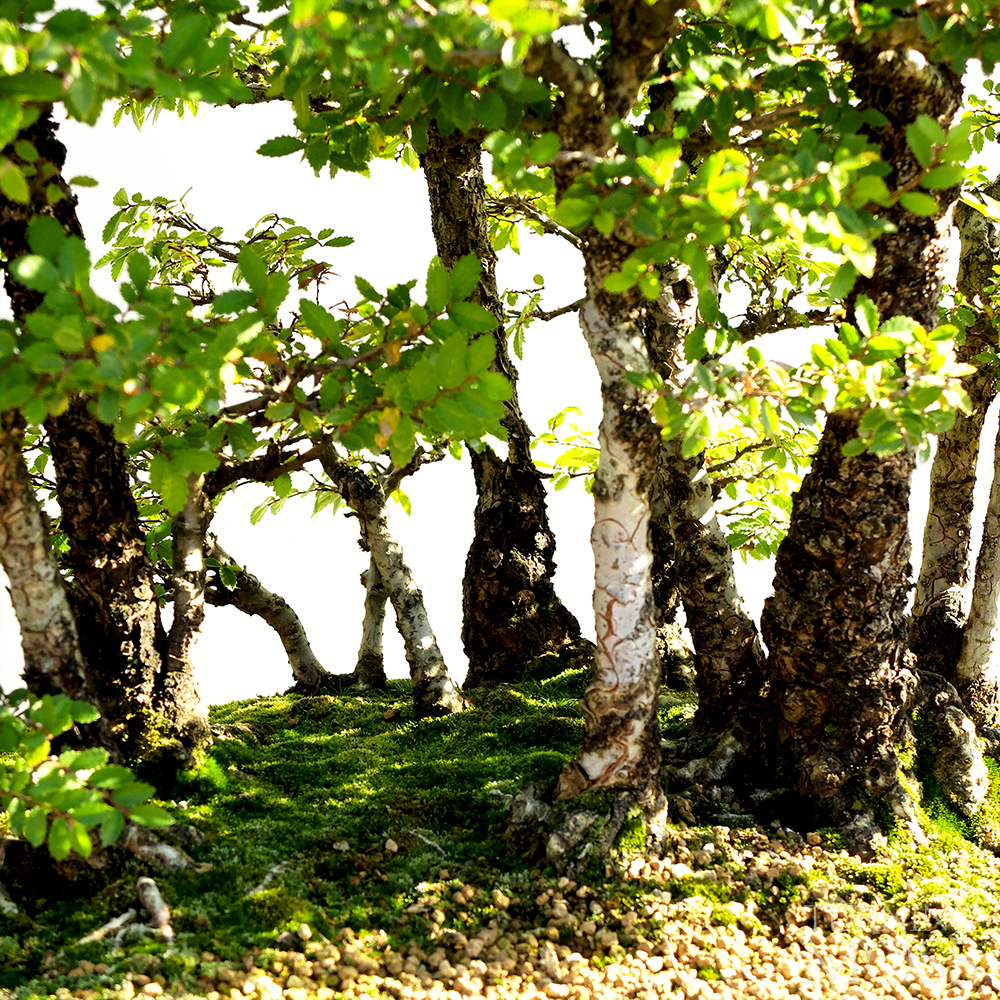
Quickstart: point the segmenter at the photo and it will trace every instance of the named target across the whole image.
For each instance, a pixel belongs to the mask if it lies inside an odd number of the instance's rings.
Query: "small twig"
[[[113,919],[81,938],[77,943],[79,945],[100,941],[110,933],[119,931],[126,925],[136,918],[137,912],[134,908],[130,908],[124,913]]]

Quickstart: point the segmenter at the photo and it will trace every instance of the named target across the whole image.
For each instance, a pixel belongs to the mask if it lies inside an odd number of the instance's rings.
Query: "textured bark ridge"
[[[591,258],[587,273],[588,296],[581,311],[581,328],[600,372],[604,405],[600,431],[601,454],[594,482],[595,522],[591,538],[595,561],[595,606],[597,649],[593,678],[581,706],[586,722],[586,736],[578,756],[559,776],[558,797],[567,798],[592,789],[645,789],[659,773],[660,744],[657,711],[660,671],[656,650],[656,615],[652,589],[652,553],[649,540],[649,498],[660,437],[651,417],[652,394],[632,384],[626,376],[631,371],[648,371],[651,365],[641,337],[637,335],[635,304],[625,296],[613,297],[602,291],[603,275],[615,265],[618,247],[608,246],[605,253]]]
[[[181,746],[196,747],[211,740],[206,713],[201,705],[194,674],[191,652],[200,634],[205,615],[206,568],[205,553],[208,527],[213,513],[211,503],[204,491],[204,475],[188,476],[188,494],[183,508],[173,521],[173,555],[172,578],[174,595],[173,614],[164,673],[157,694],[158,706],[169,720],[169,729],[182,737]]]
[[[763,682],[763,654],[755,624],[743,608],[736,583],[732,551],[716,516],[711,486],[702,457],[684,458],[679,437],[660,442],[651,500],[654,541],[668,532],[672,541],[674,565],[667,567],[664,553],[654,545],[654,584],[661,609],[659,596],[668,575],[674,582],[683,602],[687,624],[694,643],[696,684],[699,700],[695,723],[696,732],[704,735],[726,731],[741,713],[752,713],[759,704]],[[664,292],[648,317],[646,340],[654,368],[668,386],[676,386],[683,364],[682,350],[685,336],[695,325],[697,294],[686,268],[680,267],[663,275]]]
[[[363,538],[380,575],[394,609],[398,629],[403,639],[413,690],[416,718],[449,714],[463,710],[463,698],[450,677],[430,625],[422,594],[404,560],[402,550],[389,531],[385,496],[382,488],[357,468],[327,453],[321,459],[324,470],[345,501],[359,516]]]
[[[357,683],[366,688],[386,689],[387,681],[384,667],[383,648],[383,630],[388,593],[382,581],[376,561],[372,556],[368,569],[361,576],[361,581],[365,589],[364,615],[361,641],[357,660],[353,675]]]
[[[206,601],[215,606],[234,606],[246,614],[260,616],[277,634],[286,653],[296,684],[304,691],[315,691],[322,688],[325,680],[331,676],[319,662],[313,652],[304,628],[296,612],[281,596],[270,591],[262,585],[258,578],[236,563],[232,556],[222,548],[216,540],[212,540],[209,555],[221,564],[233,567],[236,573],[236,584],[232,591],[218,583],[206,590]]]
[[[479,137],[469,136],[442,136],[432,124],[423,163],[431,207],[432,225],[440,261],[448,269],[465,254],[476,254],[483,267],[476,300],[496,316],[494,370],[506,376],[513,388],[503,421],[508,434],[508,458],[500,458],[489,446],[470,453],[477,490],[474,538],[468,554],[463,584],[463,642],[469,661],[467,687],[519,680],[526,666],[545,654],[579,648],[579,624],[558,598],[553,587],[555,539],[548,522],[544,487],[530,454],[531,433],[522,416],[517,399],[517,373],[509,357],[495,273],[496,256],[489,238]]]
[[[15,412],[0,414],[0,559],[8,579],[12,604],[19,624],[25,665],[23,675],[27,687],[36,695],[63,693],[75,698],[84,698],[87,686],[75,623],[65,587],[51,548],[45,517],[37,501],[21,451],[23,430]]]
[[[1000,431],[995,448],[994,475],[985,517],[982,540],[977,560],[970,610],[954,675],[956,685],[973,719],[980,725],[995,726],[1000,716],[1000,663],[997,658],[1000,645]]]
[[[918,678],[908,665],[905,608],[909,585],[908,497],[913,466],[913,454],[843,456],[842,445],[855,436],[861,413],[845,412],[830,415],[812,467],[795,499],[789,532],[777,555],[774,596],[766,602],[761,627],[771,654],[767,664],[770,710],[765,716],[762,737],[769,743],[771,762],[791,760],[791,781],[800,791],[828,802],[858,849],[866,849],[873,829],[869,811],[856,805],[866,793],[888,800],[912,830],[917,829],[900,784],[894,748]],[[916,178],[920,168],[906,144],[905,129],[921,113],[932,115],[947,129],[960,104],[961,82],[947,66],[930,64],[923,53],[876,36],[866,44],[843,43],[840,54],[853,66],[853,84],[862,108],[876,108],[887,120],[868,132],[891,168],[886,183],[897,188]],[[854,294],[865,294],[877,305],[882,319],[908,315],[930,329],[937,325],[951,207],[958,193],[955,189],[938,193],[941,210],[936,217],[917,217],[898,204],[886,213],[896,230],[879,237],[873,277],[858,279]]]
[[[772,714],[765,722],[765,734],[780,745],[794,746],[798,790],[823,800],[845,799],[858,790],[850,787],[859,774],[864,786],[878,793],[897,780],[893,744],[897,736],[897,717],[916,685],[916,675],[906,667],[905,607],[909,581],[908,496],[914,457],[908,450],[886,458],[868,454],[846,459],[840,449],[856,434],[859,417],[848,414],[830,415],[820,446],[796,499],[788,535],[779,548],[775,570],[775,594],[765,602],[761,628],[770,652],[768,665]]]
[[[955,684],[959,683],[956,667],[961,653],[970,596],[971,564],[969,550],[976,470],[983,421],[997,391],[997,372],[994,366],[983,366],[962,380],[973,406],[970,414],[959,413],[951,430],[939,437],[931,474],[929,506],[924,533],[922,565],[917,583],[912,616],[911,646],[921,668],[941,674]],[[996,278],[992,268],[1000,262],[1000,236],[995,225],[974,209],[960,203],[955,206],[955,224],[962,242],[956,286],[975,307],[984,288]],[[979,353],[996,348],[996,333],[987,313],[983,309],[956,352],[957,361],[973,364]],[[1000,196],[1000,182],[993,182],[985,191],[994,197]]]
[[[74,576],[70,594],[88,679],[88,691],[127,756],[151,734],[152,714],[162,712],[172,692],[160,688],[168,644],[155,598],[153,568],[149,561],[123,449],[109,428],[90,413],[87,399],[76,396],[61,415],[46,421],[61,513],[61,526],[70,540],[66,566]],[[27,227],[33,217],[46,214],[55,218],[69,235],[83,237],[76,211],[76,198],[61,176],[66,152],[48,112],[43,112],[37,121],[18,137],[29,140],[40,153],[29,181],[30,199],[26,205],[0,198],[0,250],[8,262],[28,252]],[[42,296],[19,285],[5,268],[5,285],[15,316],[22,319],[38,306]],[[196,726],[179,735],[190,748],[200,742],[207,732]],[[62,194],[58,201],[50,197],[52,186]],[[169,721],[161,735],[172,736]],[[163,730],[163,716],[156,727]],[[17,155],[9,148],[4,155]]]
[[[62,415],[47,422],[61,512],[61,524],[70,541],[65,563],[74,576],[71,596],[91,684],[100,710],[124,744],[128,746],[145,730],[147,715],[158,707],[157,689],[169,643],[159,616],[153,569],[147,553],[122,447],[114,438],[112,429],[90,414],[86,399],[77,396]]]

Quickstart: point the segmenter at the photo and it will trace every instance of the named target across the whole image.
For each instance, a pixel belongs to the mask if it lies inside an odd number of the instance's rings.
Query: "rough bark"
[[[788,533],[776,556],[775,593],[766,603],[761,628],[770,653],[767,665],[770,707],[762,733],[771,750],[771,760],[784,759],[797,790],[826,802],[860,851],[867,849],[874,828],[868,809],[858,808],[856,797],[875,796],[887,799],[913,830],[917,828],[899,781],[894,745],[917,677],[907,664],[906,600],[909,588],[908,504],[913,454],[843,456],[842,446],[856,434],[861,414],[853,411],[830,414],[812,467],[796,497]],[[852,83],[862,108],[875,108],[885,116],[886,124],[869,129],[891,171],[885,180],[891,189],[911,182],[921,169],[906,144],[905,129],[921,113],[931,114],[947,129],[961,102],[961,81],[947,66],[932,64],[918,50],[891,47],[876,35],[868,44],[842,43],[841,56],[853,67]],[[908,315],[930,329],[937,325],[951,207],[958,192],[938,192],[941,210],[936,217],[916,217],[899,204],[886,212],[896,230],[879,237],[873,277],[858,279],[854,295],[865,294],[875,303],[883,320],[896,315]]]
[[[158,702],[156,692],[168,643],[160,618],[153,567],[149,559],[122,447],[114,438],[112,428],[93,416],[84,397],[75,397],[62,415],[47,422],[61,514],[61,525],[70,542],[65,564],[73,576],[71,597],[90,680],[99,708],[126,749],[141,737]]]
[[[494,369],[509,380],[513,394],[505,404],[503,423],[508,435],[508,456],[502,459],[488,445],[470,452],[477,491],[473,540],[467,558],[463,586],[463,643],[469,662],[467,687],[519,680],[525,667],[540,656],[572,647],[580,638],[579,623],[560,601],[553,587],[555,540],[547,519],[545,489],[530,454],[531,433],[521,414],[517,394],[517,373],[508,353],[503,310],[496,283],[496,254],[490,241],[479,137],[462,135],[442,136],[432,123],[428,133],[428,147],[422,159],[430,201],[432,224],[439,259],[448,269],[465,254],[476,254],[483,268],[474,299],[496,316]]]
[[[612,296],[603,291],[603,277],[616,267],[622,249],[610,240],[586,260],[587,297],[581,312],[581,327],[601,376],[603,409],[600,431],[600,458],[594,481],[595,523],[591,538],[595,561],[595,607],[597,646],[593,676],[582,705],[587,733],[578,755],[560,774],[558,796],[564,799],[592,789],[642,789],[650,786],[659,772],[660,753],[657,711],[660,671],[656,648],[655,604],[652,587],[652,554],[649,541],[649,500],[660,436],[650,412],[655,395],[630,383],[627,372],[649,370],[651,364],[635,322],[635,303],[627,296]]]
[[[928,513],[924,531],[922,562],[912,612],[911,646],[921,668],[941,674],[957,685],[959,679],[956,668],[961,652],[966,619],[969,607],[971,567],[969,550],[976,470],[983,422],[997,389],[996,366],[982,366],[962,380],[973,408],[969,414],[958,413],[952,428],[939,437],[931,474]],[[1000,236],[995,225],[974,209],[960,203],[955,208],[955,224],[962,242],[956,285],[973,307],[981,306],[980,294],[996,278],[993,269],[1000,261]],[[965,341],[956,350],[957,361],[973,364],[979,353],[996,348],[996,334],[986,310],[980,309],[975,323],[967,330]],[[1000,192],[1000,182],[995,182],[985,190],[995,198]]]
[[[281,596],[270,591],[262,585],[258,578],[242,567],[213,538],[208,556],[223,565],[232,567],[236,574],[236,586],[230,590],[220,584],[206,590],[206,600],[214,606],[234,606],[244,613],[261,617],[277,634],[286,653],[293,676],[298,686],[304,691],[318,691],[331,675],[319,662],[312,650],[302,623],[295,611]]]
[[[61,415],[46,421],[55,472],[62,527],[70,541],[67,565],[74,577],[70,595],[92,696],[125,752],[146,726],[157,676],[161,672],[166,643],[153,587],[153,571],[145,552],[145,545],[122,448],[107,425],[102,424],[89,412],[86,399],[75,397]],[[18,137],[32,142],[39,154],[29,181],[30,197],[26,205],[0,198],[0,251],[8,262],[30,251],[26,230],[32,218],[44,214],[54,216],[68,234],[83,238],[74,195],[61,176],[66,150],[55,134],[57,127],[47,110]],[[5,285],[15,317],[22,319],[40,304],[42,296],[16,282],[5,267]],[[53,203],[46,190],[54,184],[63,195]],[[10,148],[3,155],[17,156]]]
[[[978,725],[995,726],[1000,716],[1000,430],[995,446],[994,475],[985,517],[982,540],[977,560],[970,608],[954,673],[957,688],[972,718]]]
[[[394,609],[397,625],[404,642],[405,654],[409,665],[416,718],[449,714],[463,710],[463,699],[451,679],[432,630],[422,596],[403,557],[402,549],[389,532],[385,494],[380,486],[353,465],[337,460],[329,451],[320,460],[334,487],[359,517],[363,539],[372,556]]]
[[[387,683],[384,666],[383,649],[383,630],[388,593],[383,583],[376,561],[372,556],[368,567],[361,575],[361,581],[365,589],[364,616],[361,641],[356,665],[353,673],[358,683],[366,688],[384,689]]]
[[[613,234],[605,236],[591,229],[586,232],[583,248],[586,295],[580,314],[581,327],[601,377],[603,408],[600,432],[601,453],[594,483],[595,523],[591,538],[595,561],[594,605],[597,642],[593,679],[581,704],[587,726],[583,746],[560,776],[556,793],[564,799],[589,789],[637,789],[649,814],[657,809],[660,754],[657,704],[660,682],[649,536],[650,492],[660,436],[651,414],[653,395],[629,382],[628,372],[649,372],[650,361],[642,335],[644,304],[635,291],[615,296],[603,290],[604,277],[618,269],[633,247]],[[552,125],[560,137],[561,150],[553,164],[557,195],[566,191],[588,164],[612,151],[611,120],[625,119],[656,68],[660,54],[672,34],[677,4],[669,0],[650,5],[642,1],[614,3],[609,10],[611,37],[606,60],[596,69],[572,58],[559,42],[548,40],[532,49],[525,61],[525,72],[543,77],[562,92],[554,106]]]
[[[660,442],[651,502],[655,541],[658,529],[667,528],[673,540],[674,558],[673,575],[684,606],[687,626],[691,634],[695,653],[695,681],[699,699],[694,729],[702,736],[725,731],[733,724],[739,712],[753,713],[762,693],[764,657],[756,626],[743,607],[735,579],[732,551],[716,515],[713,492],[701,455],[685,459],[680,436]],[[664,274],[663,292],[647,323],[647,343],[654,368],[668,386],[676,387],[683,370],[682,350],[685,336],[696,323],[697,293],[686,268],[680,267]],[[653,563],[656,577],[668,572],[662,556]]]
[[[169,720],[169,729],[181,735],[183,743],[194,748],[211,739],[206,713],[201,704],[195,679],[191,654],[204,623],[206,579],[205,553],[207,532],[212,514],[212,506],[204,491],[204,475],[191,474],[187,479],[188,493],[183,509],[173,518],[173,561],[171,577],[173,588],[173,616],[164,671],[157,692],[158,705]]]
[[[23,678],[28,689],[37,696],[62,693],[78,699],[84,697],[87,685],[75,622],[62,578],[51,547],[45,517],[32,487],[22,453],[23,426],[16,412],[0,414],[0,560],[8,579],[12,604],[20,629],[24,661]]]
[[[894,748],[897,714],[916,686],[916,676],[906,668],[905,610],[909,579],[908,496],[914,456],[908,450],[886,457],[865,454],[847,459],[840,449],[856,435],[860,417],[849,413],[831,414],[814,461],[797,494],[788,534],[778,549],[773,596],[765,602],[761,628],[770,653],[767,665],[774,718],[766,722],[770,741],[795,747],[795,782],[802,793],[830,802],[848,798],[860,773],[865,787],[879,792],[896,779]]]

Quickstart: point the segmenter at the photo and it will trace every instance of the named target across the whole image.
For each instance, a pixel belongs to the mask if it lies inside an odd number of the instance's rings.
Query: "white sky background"
[[[259,157],[255,151],[264,140],[293,131],[291,108],[275,103],[234,109],[203,107],[195,118],[179,120],[166,112],[139,132],[126,120],[116,129],[107,114],[95,128],[67,122],[59,132],[68,149],[66,176],[85,174],[99,179],[99,187],[79,189],[79,212],[94,260],[100,256],[100,232],[113,211],[112,198],[117,189],[176,198],[191,188],[186,201],[195,218],[205,226],[223,225],[230,238],[241,235],[264,215],[277,212],[315,230],[330,226],[357,241],[350,247],[325,251],[338,275],[324,293],[325,305],[357,298],[353,277],[359,273],[378,288],[423,276],[434,249],[423,175],[399,165],[375,162],[371,179],[342,173],[317,179],[295,155],[277,159]],[[359,579],[369,560],[359,547],[357,521],[326,510],[311,520],[312,498],[289,501],[282,512],[251,527],[248,513],[267,491],[251,483],[224,500],[212,525],[223,547],[298,611],[320,662],[335,674],[352,671],[360,639],[364,592]],[[461,644],[461,581],[472,529],[475,492],[469,463],[447,460],[422,470],[403,484],[413,503],[411,518],[394,505],[392,525],[427,604],[431,621],[453,678],[461,683],[467,667]],[[293,682],[279,639],[263,621],[230,608],[209,608],[204,632],[194,652],[202,698],[211,704],[283,690]],[[529,328],[519,384],[520,402],[533,433],[541,433],[549,416],[571,403],[584,411],[580,426],[596,426],[600,405],[598,380],[574,315]],[[557,591],[592,639],[593,564],[589,541],[594,509],[580,483],[550,495],[549,514],[557,539]],[[582,265],[577,251],[557,237],[533,238],[522,232],[522,256],[502,253],[497,277],[501,287],[531,289],[536,272],[547,278],[543,309],[563,305],[582,295]],[[4,585],[0,597],[0,687],[16,687],[22,663],[18,630]],[[770,586],[771,566],[735,560],[748,610],[757,618]],[[386,669],[391,677],[407,676],[407,667],[389,607],[386,625]],[[926,504],[926,469],[915,487],[912,522],[916,566]],[[107,268],[95,275],[95,284],[107,295],[112,287]],[[983,460],[992,463],[992,451],[987,444]],[[216,287],[228,288],[224,270]]]

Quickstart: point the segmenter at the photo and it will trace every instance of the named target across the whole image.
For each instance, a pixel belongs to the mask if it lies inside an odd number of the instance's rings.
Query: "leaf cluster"
[[[51,754],[52,740],[77,726],[96,722],[100,715],[92,705],[62,695],[33,698],[26,690],[19,690],[0,698],[0,809],[9,834],[23,838],[35,847],[45,844],[55,860],[64,860],[72,851],[86,858],[93,854],[95,836],[104,848],[116,842],[127,821],[147,826],[166,826],[175,822],[168,812],[148,801],[154,790],[152,786],[137,780],[129,768],[108,763],[108,752],[101,748],[66,750],[56,756]]]

